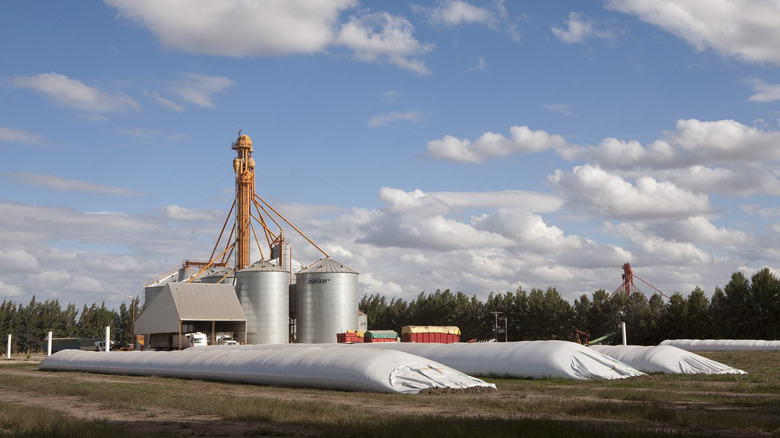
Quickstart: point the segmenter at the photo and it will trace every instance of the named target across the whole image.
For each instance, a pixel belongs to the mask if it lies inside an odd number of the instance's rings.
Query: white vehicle
[[[189,342],[189,347],[202,346],[207,346],[208,342],[207,335],[201,332],[197,332],[193,333],[188,333],[185,335]]]
[[[95,345],[95,350],[98,351],[105,351],[105,342],[103,341],[97,341],[93,344]],[[109,350],[114,347],[113,346],[114,342],[110,340],[109,345]]]
[[[219,345],[234,345],[238,343],[233,339],[233,334],[228,332],[218,332],[216,336],[216,343]]]

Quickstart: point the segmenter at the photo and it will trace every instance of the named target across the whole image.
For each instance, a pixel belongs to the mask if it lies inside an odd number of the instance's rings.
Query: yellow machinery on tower
[[[202,273],[217,265],[225,266],[235,250],[235,266],[231,272],[241,270],[251,265],[250,252],[250,236],[254,236],[262,260],[264,258],[262,248],[254,222],[259,224],[269,249],[282,245],[284,241],[283,230],[280,222],[286,223],[327,258],[330,258],[325,252],[269,204],[255,193],[255,162],[252,157],[253,149],[251,138],[247,135],[243,135],[239,133],[239,137],[232,145],[232,149],[236,150],[237,154],[233,161],[233,167],[235,174],[235,190],[236,198],[229,212],[208,262],[204,263],[199,273],[190,278],[187,282],[191,282]],[[234,211],[235,209],[235,221],[222,252],[216,254]],[[279,230],[271,230],[266,219],[272,222]],[[288,269],[284,264],[280,257],[280,265]]]
[[[236,269],[240,270],[250,265],[249,237],[252,201],[254,197],[254,182],[255,162],[252,156],[252,142],[249,136],[241,134],[231,148],[237,151],[237,157],[232,161],[236,177],[236,230]]]

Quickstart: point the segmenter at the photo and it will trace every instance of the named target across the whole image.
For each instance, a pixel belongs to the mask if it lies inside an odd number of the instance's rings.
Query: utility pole
[[[493,311],[495,312],[491,312],[494,316],[495,317],[494,336],[494,342],[497,342],[498,336],[498,315],[502,313],[503,312],[499,312]]]
[[[506,317],[504,317],[505,327],[505,342],[508,342],[508,318]]]
[[[135,305],[135,298],[131,296],[128,296],[131,300],[132,324],[131,329],[131,333],[133,340],[133,350],[137,349],[136,348],[136,340],[137,340],[136,336],[134,332],[134,321],[135,315],[134,317]]]

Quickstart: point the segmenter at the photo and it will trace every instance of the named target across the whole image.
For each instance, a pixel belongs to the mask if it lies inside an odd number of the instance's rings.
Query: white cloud
[[[715,168],[696,165],[688,168],[654,172],[659,176],[673,183],[680,188],[699,193],[716,193],[743,196],[764,193],[762,194],[780,195],[780,183],[775,172],[764,167],[751,165],[728,168],[723,167]]]
[[[33,134],[23,130],[13,129],[0,126],[0,141],[5,142],[25,144],[38,144],[41,142],[42,136],[37,134]]]
[[[516,154],[521,154],[566,147],[568,143],[561,135],[551,135],[542,130],[534,131],[526,126],[512,126],[510,130],[511,138],[507,138],[502,135],[491,132],[486,132],[473,142],[466,139],[459,139],[447,134],[443,139],[430,141],[427,145],[428,155],[434,158],[461,162],[480,163],[491,157],[501,157]]]
[[[501,291],[513,290],[520,285],[535,287],[559,286],[571,298],[575,296],[569,288],[591,292],[602,286],[604,267],[614,267],[615,272],[631,256],[630,252],[613,245],[602,245],[582,237],[566,234],[563,229],[548,223],[542,216],[532,213],[535,209],[530,200],[547,196],[522,191],[496,192],[425,192],[418,190],[411,192],[385,187],[380,192],[382,207],[370,210],[358,209],[327,222],[315,234],[309,233],[324,248],[338,247],[351,249],[339,261],[361,272],[361,285],[364,273],[371,276],[366,288],[367,293],[384,292],[411,299],[423,290],[431,291],[437,288],[456,288],[467,293],[477,293],[483,296],[488,290]],[[551,211],[561,204],[550,195],[544,210]],[[576,286],[566,280],[575,279]],[[475,217],[468,214],[479,211]]]
[[[584,147],[567,150],[566,158],[580,158],[594,161],[604,168],[626,168],[639,167],[660,169],[667,168],[682,168],[698,165],[717,164],[733,166],[740,163],[747,164],[780,159],[780,148],[775,147],[780,141],[780,131],[769,131],[747,126],[733,120],[704,121],[690,120],[678,120],[675,132],[665,132],[662,138],[645,147],[635,141],[624,141],[612,138],[605,139],[598,147]]]
[[[25,250],[21,249],[15,249],[17,250],[0,251],[0,263],[6,272],[10,272],[28,274],[32,274],[40,272],[41,268],[36,258]]]
[[[171,217],[163,218],[153,214],[133,216],[111,212],[97,213],[82,213],[69,208],[0,202],[0,220],[4,232],[0,234],[0,261],[6,268],[0,288],[5,297],[36,295],[40,299],[61,298],[61,303],[74,302],[78,305],[105,301],[110,308],[130,295],[142,294],[141,287],[145,281],[179,264],[183,258],[199,259],[208,258],[225,217],[221,212],[212,219],[198,211],[192,212],[192,216],[201,218],[201,222],[185,221]]]
[[[431,22],[436,25],[449,26],[454,26],[464,24],[480,23],[482,24],[493,25],[496,20],[493,14],[488,10],[484,8],[475,6],[467,2],[459,0],[445,0],[439,2],[438,6],[429,8],[417,6],[413,6],[416,11],[426,14]]]
[[[748,243],[748,237],[745,232],[737,230],[730,230],[724,227],[719,228],[714,225],[706,218],[702,216],[691,216],[679,222],[671,222],[661,225],[664,230],[664,235],[673,238],[677,241],[686,241],[694,243],[707,243],[712,245],[732,247]]]
[[[371,127],[380,127],[398,121],[409,121],[415,123],[422,121],[422,117],[419,111],[413,109],[412,111],[400,112],[393,111],[372,117],[368,124]]]
[[[416,13],[421,14],[433,27],[448,28],[457,26],[477,24],[485,25],[493,30],[507,33],[513,41],[521,41],[521,35],[517,30],[517,26],[509,16],[505,7],[504,0],[495,1],[492,8],[481,7],[462,0],[439,0],[437,5],[432,7],[416,5],[412,5],[412,10]]]
[[[12,299],[18,297],[26,297],[25,291],[17,285],[13,284],[8,284],[0,280],[0,294],[7,299]]]
[[[99,123],[111,121],[109,120],[111,119],[101,114],[86,114],[79,116],[83,119],[89,122],[95,122]]]
[[[655,25],[685,40],[698,50],[713,49],[726,55],[735,56],[748,62],[780,64],[780,47],[776,42],[780,40],[780,8],[775,1],[709,0],[610,0],[607,4],[608,8],[635,15],[644,21]]]
[[[13,82],[17,87],[29,88],[49,98],[59,105],[86,111],[102,112],[107,111],[120,111],[128,109],[140,110],[141,106],[137,101],[121,93],[110,94],[58,73],[43,73],[33,76],[17,76],[13,78]]]
[[[136,22],[156,35],[163,47],[194,53],[241,57],[263,55],[283,55],[320,52],[325,49],[334,39],[333,31],[341,12],[357,5],[357,0],[250,0],[229,2],[206,0],[103,0],[107,4],[118,9],[119,16]]]
[[[211,222],[223,220],[225,214],[221,212],[201,210],[195,210],[171,204],[158,209],[161,218],[169,220],[172,220],[184,222]]]
[[[201,107],[210,108],[214,108],[215,106],[212,100],[214,94],[224,92],[229,88],[236,85],[234,81],[226,77],[218,76],[209,76],[201,74],[189,73],[182,73],[179,79],[171,85],[171,91],[185,101]]]
[[[48,189],[60,191],[77,191],[95,194],[105,194],[131,197],[146,196],[145,194],[125,188],[113,186],[97,184],[65,178],[47,174],[27,173],[12,173],[11,175],[16,181],[21,183],[40,186]]]
[[[589,37],[594,37],[602,39],[607,39],[616,38],[613,33],[605,29],[597,28],[593,20],[582,14],[577,12],[571,12],[566,22],[566,28],[552,27],[552,32],[557,38],[566,43],[571,44],[584,43]]]
[[[709,265],[714,262],[714,258],[708,253],[691,242],[671,240],[648,232],[641,224],[633,223],[623,223],[616,225],[607,223],[606,228],[615,235],[623,237],[631,245],[638,249],[634,253],[636,261],[642,264],[672,266],[694,266]]]
[[[517,190],[507,190],[503,191],[477,192],[432,192],[427,195],[431,197],[446,202],[451,209],[477,209],[488,208],[509,209],[526,212],[551,212],[562,208],[562,200],[555,195]]]
[[[682,190],[668,182],[658,181],[649,177],[639,177],[634,185],[615,174],[611,174],[597,167],[590,165],[576,166],[571,173],[558,170],[548,180],[561,190],[571,205],[581,205],[585,210],[606,218],[631,219],[661,219],[678,218],[708,213],[713,210],[706,194],[696,194]]]
[[[765,103],[780,100],[780,84],[770,84],[758,78],[752,78],[745,81],[752,85],[753,89],[756,94],[750,96],[748,100],[751,101]]]
[[[404,18],[385,13],[371,13],[359,17],[353,16],[347,23],[343,23],[336,39],[336,43],[347,47],[354,51],[355,58],[361,61],[368,61],[373,62],[385,60],[402,68],[410,70],[422,75],[426,75],[432,73],[418,57],[434,49],[433,44],[422,44],[413,37],[414,28],[410,22]]]
[[[154,99],[157,103],[166,108],[178,112],[184,112],[184,107],[168,99],[163,97],[157,92],[152,92],[144,91],[144,96]]]
[[[403,95],[404,94],[399,91],[395,90],[389,90],[382,93],[383,97],[383,100],[386,101],[390,102],[395,101]]]
[[[422,44],[413,37],[414,28],[406,19],[385,13],[372,13],[351,16],[344,22],[340,22],[340,14],[359,5],[357,0],[248,0],[231,2],[204,0],[103,0],[107,4],[117,9],[119,16],[134,21],[156,35],[163,47],[192,53],[239,57],[264,56],[278,56],[324,52],[334,46],[346,47],[354,52],[355,58],[361,61],[379,62],[385,61],[420,74],[430,74],[429,70],[418,57],[433,49],[433,45]]]
[[[475,218],[474,223],[478,228],[497,233],[513,241],[527,250],[539,254],[559,253],[581,248],[583,243],[581,239],[572,236],[566,237],[563,231],[555,226],[548,226],[540,215],[511,209],[499,209],[492,213]]]
[[[547,104],[543,105],[543,107],[551,111],[557,112],[564,115],[568,116],[572,116],[573,115],[568,104]]]

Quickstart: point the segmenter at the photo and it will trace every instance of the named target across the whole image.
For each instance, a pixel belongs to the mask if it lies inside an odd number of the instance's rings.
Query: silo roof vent
[[[256,262],[250,266],[240,271],[242,272],[251,271],[260,271],[281,272],[288,272],[288,271],[279,266],[271,264],[269,262],[260,260]]]
[[[345,266],[340,263],[329,258],[325,258],[320,260],[312,265],[298,272],[301,273],[344,273],[359,274],[354,270]]]

